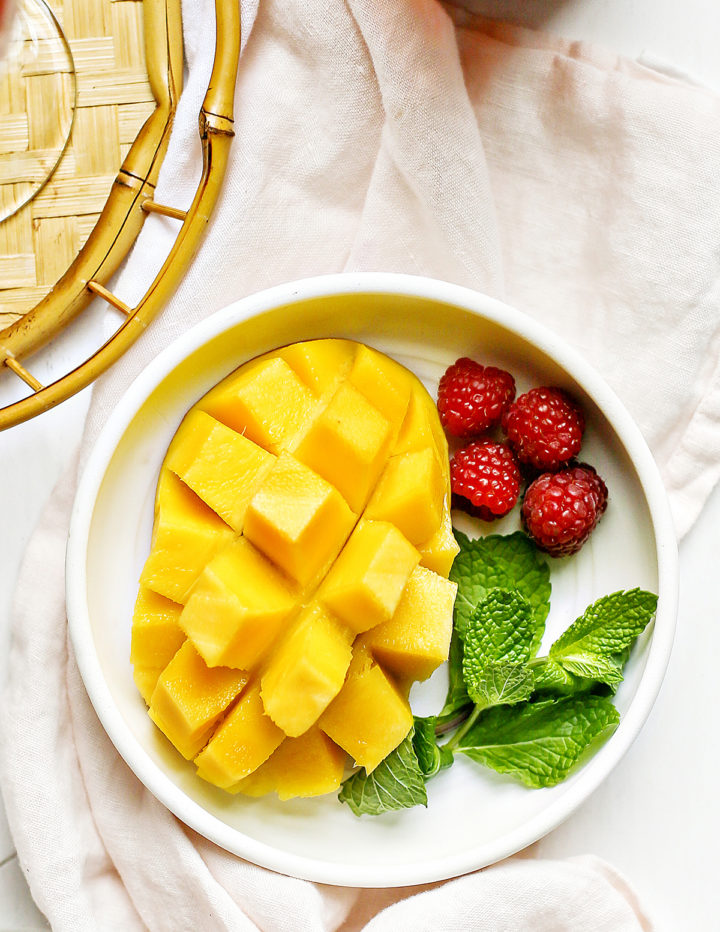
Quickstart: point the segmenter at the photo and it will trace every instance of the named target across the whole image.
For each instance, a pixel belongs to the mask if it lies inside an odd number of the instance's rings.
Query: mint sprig
[[[491,535],[473,540],[456,530],[455,536],[461,550],[454,560],[449,578],[458,585],[455,607],[455,627],[463,638],[467,625],[478,604],[484,599],[489,591],[496,588],[516,590],[530,603],[537,626],[530,654],[537,652],[542,638],[544,626],[549,610],[551,589],[549,567],[531,540],[522,531],[507,535]]]
[[[461,549],[450,573],[458,588],[449,661],[449,687],[445,706],[439,715],[416,719],[410,734],[370,775],[360,770],[343,783],[339,797],[357,813],[375,814],[427,803],[425,783],[461,753],[483,765],[512,776],[531,787],[550,787],[562,781],[596,744],[615,730],[620,716],[608,696],[622,680],[622,672],[636,638],[650,622],[656,610],[657,596],[640,589],[615,592],[596,601],[553,643],[546,657],[536,657],[549,607],[550,587],[548,567],[527,536],[519,532],[507,536],[493,535],[476,541],[457,533]],[[438,741],[439,734],[452,732],[445,744]]]
[[[536,788],[553,786],[565,779],[595,741],[608,736],[617,726],[619,714],[608,698],[585,696],[525,703],[520,706],[499,706],[484,713],[466,733],[455,750],[501,773],[512,774],[528,786]]]

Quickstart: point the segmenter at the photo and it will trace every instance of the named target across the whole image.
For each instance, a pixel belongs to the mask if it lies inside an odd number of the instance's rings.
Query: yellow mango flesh
[[[249,687],[218,728],[212,738],[196,758],[199,776],[219,787],[228,788],[257,769],[281,743],[285,737],[284,733],[276,726],[265,712],[260,695],[259,685],[256,683]]]
[[[130,657],[132,665],[140,667],[162,669],[168,664],[185,639],[185,635],[179,624],[179,618],[183,607],[144,587],[140,587],[135,605],[131,633],[131,648]]]
[[[397,686],[378,664],[362,662],[351,668],[343,687],[318,721],[320,728],[338,745],[348,752],[357,765],[364,767],[369,774],[407,735],[413,722],[413,716],[408,702]]]
[[[457,588],[456,584],[419,565],[412,573],[396,611],[391,619],[367,632],[363,637],[363,643],[383,668],[407,681],[425,680],[447,659],[452,631],[452,612]]]
[[[392,440],[391,426],[387,419],[375,408],[351,385],[342,382],[327,405],[312,423],[295,450],[296,457],[337,488],[354,513],[361,513],[372,489],[383,468]]]
[[[450,523],[447,447],[434,404],[415,376],[379,352],[345,340],[317,340],[285,347],[248,362],[195,404],[179,428],[161,470],[156,498],[152,548],[143,572],[133,650],[134,676],[152,717],[185,757],[196,759],[199,776],[234,793],[278,792],[282,799],[337,790],[347,753],[370,770],[404,738],[413,723],[405,691],[413,678],[423,678],[440,657],[452,611],[448,588],[433,585],[424,594],[442,616],[431,618],[412,596],[427,567],[446,576],[456,551]]]
[[[396,436],[405,417],[412,389],[417,380],[404,368],[386,356],[362,344],[358,349],[348,377],[349,383],[359,390],[374,407],[381,412],[391,425]]]
[[[200,403],[200,408],[271,453],[278,454],[310,418],[317,404],[315,396],[283,359],[276,357],[260,361],[246,370],[242,368],[210,392]]]
[[[334,560],[354,526],[356,519],[343,498],[332,485],[286,452],[278,457],[274,467],[252,499],[248,509],[244,531],[245,535],[254,545],[293,579],[304,585],[321,577]]]
[[[276,639],[283,622],[295,611],[295,600],[286,580],[270,562],[243,536],[230,543],[208,563],[191,592],[180,616],[180,625],[209,666],[223,665],[252,670]]]
[[[346,376],[355,358],[356,345],[348,341],[331,339],[322,339],[291,344],[277,351],[277,356],[285,360],[298,377],[307,385],[316,396],[320,397],[332,392]]]
[[[298,736],[306,732],[341,689],[352,657],[351,643],[353,635],[319,604],[313,604],[303,611],[292,628],[274,652],[262,676],[262,698],[266,711],[279,727],[289,736]]]
[[[410,574],[419,561],[419,553],[393,525],[386,522],[361,520],[318,591],[320,600],[357,634],[390,618],[397,607]]]
[[[443,506],[444,480],[439,462],[432,448],[395,455],[390,458],[365,511],[366,518],[392,522],[412,544],[420,545],[437,532],[441,522]]]
[[[163,469],[157,500],[157,510],[153,532],[151,551],[140,578],[141,585],[177,603],[184,603],[188,592],[208,562],[234,535],[232,529],[194,493],[170,472]]]
[[[248,675],[243,671],[223,667],[209,668],[190,642],[186,640],[160,676],[152,694],[149,710],[150,717],[183,756],[189,759],[194,758],[206,742],[223,713],[247,683]]]
[[[460,549],[453,534],[450,512],[444,508],[440,526],[432,537],[418,548],[421,557],[420,564],[425,567],[444,577],[448,576],[455,558]]]
[[[181,479],[236,532],[242,532],[245,513],[254,491],[273,466],[275,457],[241,434],[224,425],[203,411],[194,410],[185,418],[175,437],[166,462],[169,469]]]
[[[299,737],[288,737],[258,769],[229,790],[250,796],[261,796],[274,791],[281,800],[302,797],[312,797],[338,791],[343,778],[346,759],[346,752],[337,746],[320,728],[314,726]]]

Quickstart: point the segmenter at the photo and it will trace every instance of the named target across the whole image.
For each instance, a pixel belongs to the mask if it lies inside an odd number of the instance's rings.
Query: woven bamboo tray
[[[53,10],[67,43],[48,43],[38,67],[21,74],[22,86],[6,87],[0,80],[0,210],[27,187],[29,201],[0,223],[0,358],[9,378],[20,377],[31,393],[0,410],[0,431],[32,417],[61,402],[90,383],[128,348],[168,299],[196,249],[218,195],[233,135],[233,101],[240,40],[239,3],[235,0],[216,0],[216,46],[214,66],[199,118],[204,167],[192,205],[186,212],[155,203],[153,192],[169,137],[182,78],[182,38],[179,0],[52,0]],[[120,312],[118,331],[93,356],[52,384],[44,386],[21,361],[51,341],[96,295],[100,295]],[[149,212],[163,213],[182,221],[174,246],[149,289],[135,308],[129,308],[104,287],[128,251]],[[36,191],[29,191],[47,169],[48,155],[43,150],[43,101],[52,90],[74,104],[72,128],[65,148],[48,180]],[[58,61],[69,53],[71,68],[58,67]],[[42,60],[53,74],[43,73]]]

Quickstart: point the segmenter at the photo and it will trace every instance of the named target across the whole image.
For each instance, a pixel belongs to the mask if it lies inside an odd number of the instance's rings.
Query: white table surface
[[[567,822],[536,845],[538,853],[550,858],[589,853],[603,857],[620,869],[636,888],[660,932],[709,932],[720,929],[717,844],[720,831],[720,805],[716,785],[720,762],[720,711],[716,700],[720,631],[712,581],[717,570],[720,488],[715,491],[703,515],[681,545],[681,595],[677,637],[666,680],[652,714],[634,745],[605,784]],[[465,0],[465,5],[483,13],[573,38],[591,40],[635,58],[646,52],[720,89],[720,57],[717,44],[720,33],[720,4],[708,0]],[[23,551],[51,490],[66,466],[79,439],[88,399],[87,391],[66,404],[0,436],[0,684],[6,676],[9,609]],[[47,928],[47,923],[34,905],[18,862],[0,801],[0,932]],[[98,331],[92,317],[81,329],[77,343],[64,342],[47,353],[43,365],[58,372],[70,360],[76,360]],[[4,378],[0,386],[0,404],[9,401]]]

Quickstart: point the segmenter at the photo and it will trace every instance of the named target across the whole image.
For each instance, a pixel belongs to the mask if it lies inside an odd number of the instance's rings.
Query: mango
[[[221,423],[203,411],[195,410],[187,415],[174,439],[166,461],[167,467],[181,479],[238,534],[243,530],[245,513],[254,491],[273,466],[275,457],[246,437]]]
[[[351,644],[353,634],[319,604],[315,603],[304,610],[273,654],[262,676],[262,699],[266,711],[279,727],[289,736],[298,736],[306,732],[341,689],[352,657]]]
[[[392,618],[369,631],[363,637],[363,643],[383,669],[407,681],[425,680],[447,659],[452,631],[452,612],[457,588],[456,584],[419,565],[410,576],[397,609]]]
[[[353,664],[343,687],[318,721],[320,728],[338,745],[350,754],[357,765],[364,767],[369,774],[406,737],[413,723],[413,716],[408,702],[392,679],[369,657],[363,656],[358,663]]]
[[[396,436],[405,417],[413,385],[416,380],[407,370],[386,356],[364,345],[359,345],[348,377],[348,382],[358,389],[375,408],[380,411],[392,427]]]
[[[163,671],[162,667],[143,667],[136,665],[133,671],[133,677],[135,684],[145,703],[149,707],[151,699],[159,678]]]
[[[270,357],[256,363],[247,369],[243,367],[236,373],[231,375],[201,400],[200,409],[208,413],[227,426],[244,435],[269,452],[278,454],[310,418],[317,404],[314,394],[298,377],[283,359]]]
[[[302,797],[312,797],[338,791],[343,777],[347,754],[333,742],[325,733],[315,726],[300,736],[286,738],[268,759],[257,770],[230,788],[230,792],[238,792],[250,796],[261,796],[276,791],[280,800]]]
[[[382,470],[392,441],[392,429],[387,419],[374,407],[351,384],[341,383],[334,395],[312,423],[295,450],[295,456],[337,488],[355,514],[359,514],[365,506],[370,493]]]
[[[391,617],[397,607],[410,574],[419,561],[419,553],[393,525],[382,521],[370,521],[362,519],[359,523],[319,589],[319,599],[357,634]]]
[[[441,523],[445,485],[441,468],[434,450],[430,448],[393,455],[389,460],[365,511],[366,518],[392,522],[412,544],[420,545],[436,533]]]
[[[351,512],[344,499],[333,486],[289,454],[281,453],[267,477],[253,497],[248,507],[244,532],[247,539],[291,577],[302,585],[306,585],[324,575],[342,547],[356,521],[356,516]]]
[[[178,478],[168,470],[163,469],[157,497],[157,509],[150,552],[140,578],[141,585],[177,603],[183,604],[189,590],[213,555],[234,537],[233,530]]]
[[[421,557],[420,564],[425,567],[444,577],[448,576],[455,558],[460,549],[453,534],[450,513],[448,509],[444,508],[440,526],[433,536],[418,548]]]
[[[275,640],[285,619],[294,612],[296,603],[286,581],[274,566],[243,536],[228,545],[208,563],[193,588],[180,617],[180,626],[209,666],[232,666],[248,670],[253,669]]]
[[[178,622],[183,607],[141,585],[135,604],[131,633],[131,647],[130,658],[133,665],[148,668],[163,669],[170,661],[185,639],[185,635]]]
[[[190,642],[186,640],[160,676],[152,694],[149,710],[150,717],[183,756],[187,759],[193,759],[205,744],[223,713],[248,682],[248,674],[242,671],[221,667],[209,668]]]
[[[171,443],[159,475],[151,548],[142,575],[133,621],[131,654],[135,681],[153,720],[186,758],[195,760],[199,777],[232,793],[255,795],[276,791],[281,799],[337,791],[348,756],[370,771],[407,735],[413,720],[407,697],[412,681],[426,678],[447,656],[455,586],[445,579],[458,548],[452,534],[447,446],[434,403],[414,375],[380,352],[350,341],[326,339],[285,346],[246,363],[211,390],[188,412]]]
[[[320,339],[291,344],[277,351],[277,356],[285,360],[298,377],[303,381],[318,398],[332,393],[340,382],[345,378],[355,356],[357,344],[344,340]]]
[[[218,728],[212,738],[195,759],[199,776],[221,788],[228,788],[257,769],[283,741],[285,735],[265,713],[260,694],[259,684],[256,682],[249,687]]]

